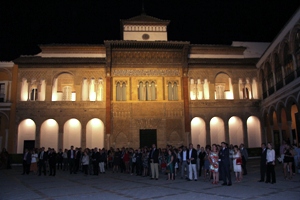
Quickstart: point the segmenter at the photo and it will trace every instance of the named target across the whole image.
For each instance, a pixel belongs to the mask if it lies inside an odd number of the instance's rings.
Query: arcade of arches
[[[260,121],[257,117],[253,116],[248,117],[246,124],[248,126],[244,130],[242,119],[236,116],[233,116],[226,122],[219,117],[213,117],[207,122],[203,119],[199,117],[193,118],[191,122],[191,132],[192,142],[195,144],[200,144],[201,146],[205,146],[208,144],[219,144],[229,138],[229,143],[234,145],[238,145],[245,142],[245,137],[247,137],[248,147],[259,147],[262,141],[262,138]],[[227,123],[229,130],[225,132],[225,123]],[[207,130],[207,125],[209,127]],[[206,133],[209,131],[211,133]]]
[[[59,144],[59,137],[61,137],[59,133],[59,125],[56,120],[52,119],[48,119],[44,121],[41,125],[39,138],[40,138],[39,142],[41,147],[49,148],[48,147],[57,149],[62,147],[64,150],[65,148],[69,149],[71,145],[78,147],[82,147],[82,125],[80,121],[74,118],[73,118],[66,121],[63,125],[62,144]],[[99,148],[104,148],[104,125],[101,120],[97,118],[93,118],[86,123],[86,128],[85,147],[92,148],[96,147]],[[36,133],[36,123],[31,119],[25,119],[20,122],[18,129],[18,136],[17,153],[22,153],[23,149],[24,141],[36,141],[37,138]]]

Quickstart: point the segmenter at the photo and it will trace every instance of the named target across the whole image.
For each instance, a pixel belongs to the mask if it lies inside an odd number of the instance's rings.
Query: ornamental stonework
[[[83,70],[85,69],[79,71],[80,73],[80,77],[85,78],[92,78],[96,79],[100,78],[104,79],[105,77],[105,70]]]
[[[161,125],[162,121],[161,119],[153,118],[145,118],[143,119],[135,119],[134,122],[135,126],[139,128],[140,129],[156,129]]]
[[[181,73],[180,69],[113,69],[112,72],[112,76],[130,76],[128,77],[137,76],[163,76],[161,77],[168,76],[180,76],[181,74]]]
[[[32,79],[40,80],[44,79],[48,81],[51,79],[51,75],[48,74],[50,73],[45,70],[20,70],[19,73],[19,78],[20,80],[24,78],[26,78],[28,81]]]
[[[166,63],[178,64],[182,63],[182,52],[176,52],[156,51],[151,52],[147,51],[113,51],[112,54],[112,63],[115,64],[168,64]]]

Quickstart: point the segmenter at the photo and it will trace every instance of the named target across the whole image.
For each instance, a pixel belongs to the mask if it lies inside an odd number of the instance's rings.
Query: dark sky
[[[141,14],[142,8],[142,0],[68,0],[28,1],[22,0],[16,1],[12,0],[0,1],[0,60],[5,61],[16,59],[20,55],[30,55],[39,53],[40,51],[38,44],[49,44],[53,43],[68,44],[103,44],[104,40],[120,40],[120,19],[127,19]],[[144,0],[144,7],[146,14],[161,19],[171,21],[168,28],[168,39],[175,41],[189,41],[193,44],[231,44],[231,41],[248,41],[271,42],[291,17],[300,5],[300,0],[186,0]]]

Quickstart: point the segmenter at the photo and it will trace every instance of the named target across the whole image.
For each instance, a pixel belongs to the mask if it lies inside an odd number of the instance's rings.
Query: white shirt
[[[271,162],[275,161],[275,153],[274,149],[269,149],[267,150],[267,154],[266,158],[267,162]]]
[[[187,151],[183,151],[183,156],[182,160],[184,161],[188,160],[186,158],[187,153],[186,155]]]

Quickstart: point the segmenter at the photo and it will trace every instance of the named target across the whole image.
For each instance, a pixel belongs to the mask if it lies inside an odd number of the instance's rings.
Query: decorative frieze
[[[130,76],[128,77],[137,76],[163,76],[161,77],[168,76],[181,76],[181,70],[179,69],[113,69],[112,72],[112,76]]]
[[[145,118],[143,119],[135,119],[134,122],[135,126],[139,128],[140,129],[157,129],[160,125],[162,120],[161,119],[153,118]]]
[[[112,54],[112,64],[181,64],[183,60],[182,57],[182,52],[181,52],[155,51],[151,52],[147,51],[113,51]]]

